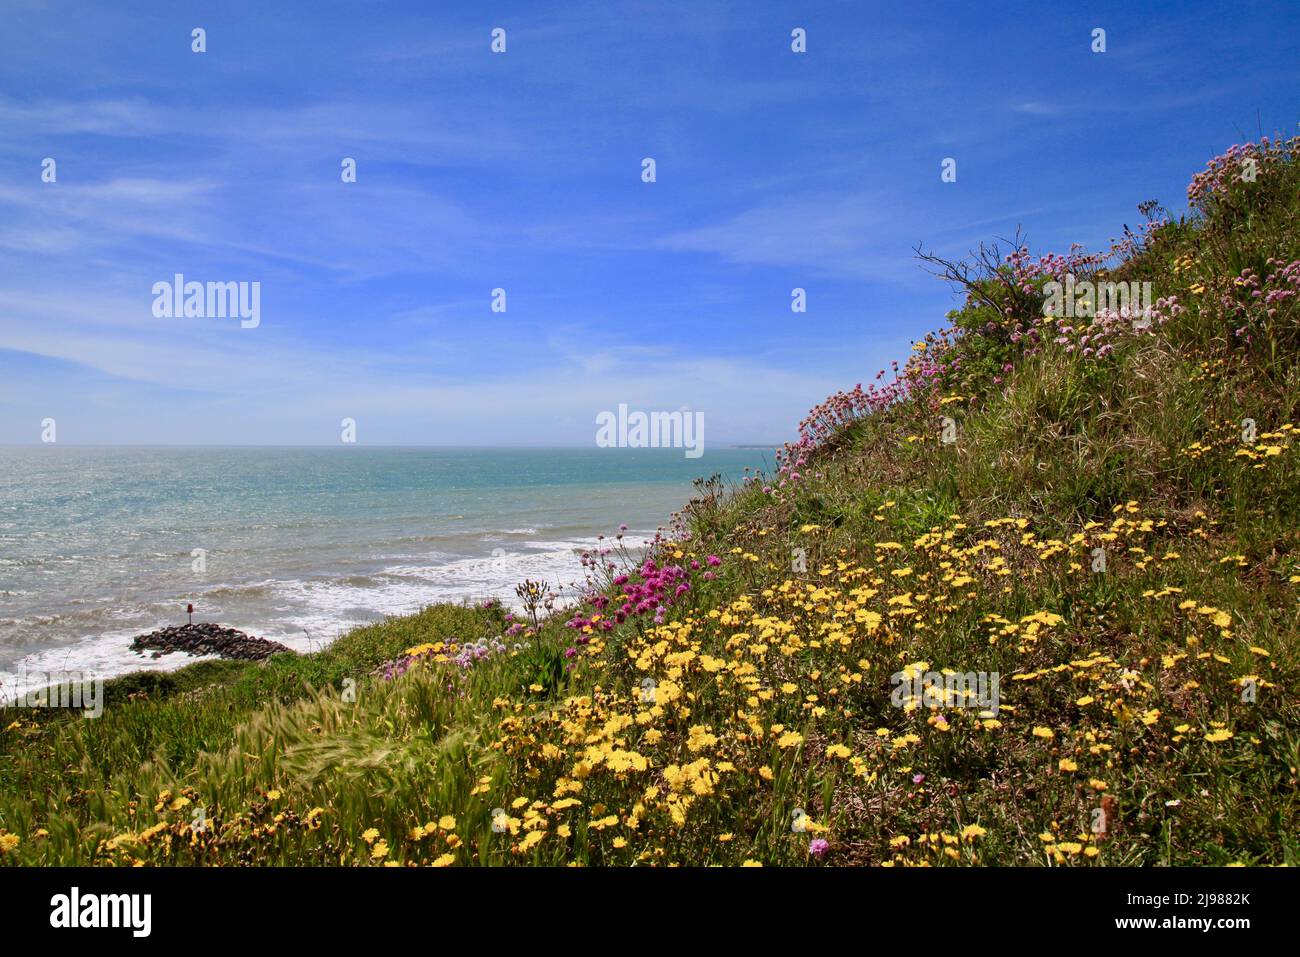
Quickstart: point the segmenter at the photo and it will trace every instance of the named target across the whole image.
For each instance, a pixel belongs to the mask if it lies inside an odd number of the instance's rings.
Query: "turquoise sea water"
[[[527,576],[570,587],[583,580],[577,554],[627,523],[629,541],[644,540],[690,497],[692,480],[717,473],[738,484],[746,466],[771,470],[773,450],[718,448],[689,460],[679,450],[603,449],[233,448],[88,448],[0,447],[0,690],[13,691],[29,671],[86,670],[102,677],[144,667],[177,667],[192,659],[171,655],[157,663],[127,650],[130,638],[158,627],[185,622],[185,604],[196,604],[195,620],[216,621],[304,650],[324,645],[352,626],[435,602],[513,596],[513,586]]]

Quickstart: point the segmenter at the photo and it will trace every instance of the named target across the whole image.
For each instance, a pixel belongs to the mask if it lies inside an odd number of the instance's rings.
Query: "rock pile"
[[[213,623],[190,624],[166,628],[135,638],[130,647],[139,653],[151,650],[153,659],[177,651],[183,651],[193,655],[217,655],[227,659],[260,660],[290,649],[279,643],[248,635],[238,630]]]

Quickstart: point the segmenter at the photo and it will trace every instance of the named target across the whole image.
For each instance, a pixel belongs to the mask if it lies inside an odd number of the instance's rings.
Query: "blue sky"
[[[653,2],[543,3],[65,3],[7,0],[0,32],[0,443],[36,443],[49,416],[63,444],[337,444],[341,417],[355,418],[361,444],[593,445],[596,413],[618,408],[703,411],[708,442],[780,442],[826,393],[871,378],[956,305],[949,290],[918,267],[911,250],[918,241],[950,257],[1023,225],[1035,251],[1105,245],[1150,197],[1183,210],[1187,179],[1215,153],[1262,132],[1295,132],[1300,115],[1300,32],[1293,3],[927,4]],[[230,319],[154,318],[152,285],[180,271],[188,280],[261,282],[261,326],[249,330]],[[358,182],[340,182],[341,158],[357,159]],[[807,313],[791,313],[791,288],[807,289]],[[940,182],[942,158],[957,159],[957,183]],[[1107,52],[1090,52],[1092,28],[1107,30]],[[807,30],[807,54],[790,51],[793,28]],[[207,53],[191,52],[192,28],[207,30]],[[41,183],[43,158],[56,158],[57,183]],[[506,29],[506,53],[490,52],[492,28]],[[642,158],[656,159],[657,183],[641,182]],[[489,309],[495,287],[507,290],[507,312]]]

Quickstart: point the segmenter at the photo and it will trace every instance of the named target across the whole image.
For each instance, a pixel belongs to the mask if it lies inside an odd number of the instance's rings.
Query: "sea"
[[[635,552],[690,499],[694,480],[718,473],[726,484],[739,485],[746,467],[772,472],[774,449],[712,447],[694,460],[673,449],[302,448],[103,448],[50,446],[0,447],[0,698],[43,685],[47,675],[73,671],[104,678],[136,670],[179,667],[196,659],[177,653],[156,660],[129,650],[134,636],[187,621],[187,605],[194,605],[194,621],[216,622],[305,651],[318,650],[358,625],[413,612],[432,603],[514,599],[514,586],[525,579],[544,579],[569,600],[577,595],[585,578],[579,555],[618,536]]]

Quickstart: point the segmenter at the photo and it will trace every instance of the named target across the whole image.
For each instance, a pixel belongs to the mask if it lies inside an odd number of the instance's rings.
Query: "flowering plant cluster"
[[[1294,317],[1297,295],[1300,291],[1300,260],[1287,261],[1271,256],[1267,261],[1267,272],[1263,277],[1251,267],[1244,268],[1234,279],[1231,288],[1220,295],[1221,306],[1232,321],[1238,324],[1234,331],[1236,337],[1248,344],[1261,329],[1278,324],[1280,320]]]
[[[1160,327],[1186,310],[1175,295],[1158,299],[1151,308],[1142,313],[1126,308],[1118,310],[1109,309],[1100,312],[1090,320],[1078,322],[1057,316],[1045,317],[1044,324],[1052,343],[1062,347],[1067,354],[1077,352],[1084,357],[1102,359],[1114,351],[1117,342],[1126,337],[1155,336]]]
[[[1208,162],[1206,169],[1194,175],[1187,189],[1188,204],[1208,215],[1222,216],[1234,202],[1239,191],[1290,162],[1300,153],[1300,135],[1284,140],[1263,136],[1259,142],[1234,145]]]
[[[446,642],[428,642],[409,648],[399,657],[384,663],[374,672],[385,680],[390,681],[407,673],[415,667],[431,663],[452,663],[465,671],[479,663],[512,650],[517,651],[522,647],[517,643],[510,647],[500,637],[492,638],[483,638],[463,643],[453,640]]]
[[[879,413],[908,400],[934,396],[936,384],[951,370],[957,368],[962,358],[952,350],[952,330],[930,333],[922,340],[914,344],[912,354],[901,368],[896,361],[891,363],[892,380],[885,382],[886,370],[878,371],[875,382],[864,388],[860,382],[851,390],[837,392],[812,409],[799,424],[797,441],[787,443],[776,451],[776,473],[772,483],[763,486],[764,493],[769,494],[802,480],[812,452],[835,441],[845,428],[854,422]],[[746,478],[749,483],[758,483],[761,477]]]
[[[717,576],[713,569],[721,565],[721,559],[714,555],[707,555],[702,562],[694,557],[675,562],[656,559],[655,554],[663,556],[673,544],[665,542],[638,564],[632,565],[621,571],[608,562],[601,565],[605,571],[612,574],[608,588],[594,588],[565,625],[580,632],[578,644],[586,644],[592,632],[610,632],[615,626],[631,619],[651,619],[655,625],[663,623],[667,610],[691,592],[692,573],[702,571],[702,580],[712,580]]]

